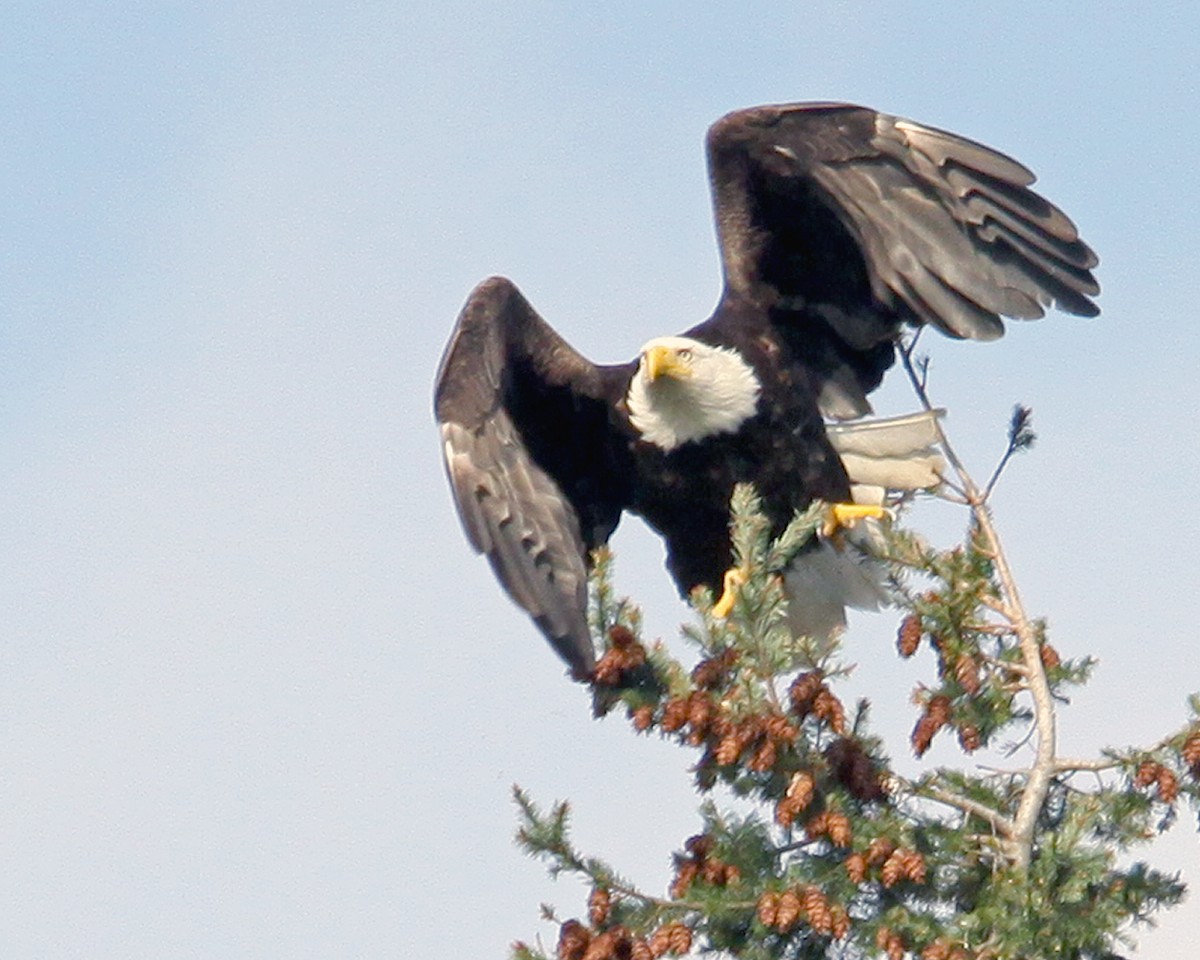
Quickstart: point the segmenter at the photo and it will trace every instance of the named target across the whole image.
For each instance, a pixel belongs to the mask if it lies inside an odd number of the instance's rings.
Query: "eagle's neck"
[[[734,349],[697,345],[691,356],[692,374],[683,378],[664,376],[651,380],[642,363],[631,381],[626,398],[632,424],[639,431],[642,439],[668,452],[686,443],[725,433],[736,432],[756,411],[761,385],[752,367]]]

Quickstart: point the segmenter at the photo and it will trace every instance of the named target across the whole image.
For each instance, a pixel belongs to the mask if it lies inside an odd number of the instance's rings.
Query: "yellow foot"
[[[880,519],[891,516],[889,512],[885,507],[874,505],[869,505],[850,503],[834,503],[829,505],[821,532],[825,538],[831,538],[841,530],[850,528],[860,520],[869,518]]]
[[[740,568],[735,567],[726,571],[723,582],[723,593],[712,609],[713,616],[723,619],[728,617],[732,610],[735,602],[738,589],[747,581],[747,574]]]

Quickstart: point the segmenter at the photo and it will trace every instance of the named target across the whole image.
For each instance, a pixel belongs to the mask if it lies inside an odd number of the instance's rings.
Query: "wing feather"
[[[602,371],[573,350],[538,316],[509,280],[494,277],[480,284],[468,298],[441,363],[435,393],[435,411],[441,430],[446,469],[463,528],[474,550],[486,555],[497,577],[513,600],[528,613],[579,679],[594,668],[594,652],[587,620],[588,551],[614,527],[621,508],[613,503],[580,502],[580,489],[612,489],[594,449],[605,447],[606,437],[594,435],[605,420]],[[592,446],[587,455],[571,458],[556,454],[582,439],[569,431],[573,423]],[[581,523],[581,508],[587,511],[588,524]]]
[[[896,336],[904,323],[928,323],[955,337],[990,340],[1003,334],[1003,318],[1041,318],[1049,306],[1087,317],[1099,312],[1092,298],[1100,291],[1092,272],[1098,260],[1061,209],[1030,189],[1036,178],[1029,169],[1012,158],[967,138],[849,104],[795,104],[739,110],[717,121],[709,131],[708,153],[727,295],[746,297],[775,310],[776,323],[802,325],[817,317],[851,348],[850,358]],[[863,396],[879,382],[876,355],[857,372]],[[844,383],[847,372],[830,370],[828,375]]]

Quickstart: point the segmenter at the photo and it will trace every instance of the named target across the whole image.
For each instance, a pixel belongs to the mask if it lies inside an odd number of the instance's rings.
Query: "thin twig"
[[[1013,626],[1027,673],[1025,681],[1033,702],[1034,724],[1037,734],[1035,760],[1022,792],[1011,832],[1010,859],[1017,871],[1027,872],[1032,858],[1037,817],[1045,805],[1055,772],[1056,752],[1056,717],[1052,694],[1041,659],[1037,633],[1022,604],[1016,582],[998,533],[986,505],[986,495],[977,486],[939,424],[935,421],[942,449],[958,477],[980,532],[994,554],[993,565],[1002,590],[998,610]],[[927,411],[933,409],[924,381],[914,367],[911,344],[899,350],[903,364],[920,402]]]

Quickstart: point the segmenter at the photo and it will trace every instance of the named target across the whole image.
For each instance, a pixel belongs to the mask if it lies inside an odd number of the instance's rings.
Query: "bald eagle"
[[[487,557],[505,590],[529,614],[578,679],[586,679],[595,663],[585,609],[590,552],[608,541],[625,510],[640,516],[665,540],[668,570],[683,593],[702,585],[721,593],[732,563],[728,503],[735,483],[754,482],[776,533],[814,498],[844,504],[859,479],[892,485],[887,465],[919,465],[908,487],[929,484],[929,421],[851,422],[871,412],[867,397],[892,364],[902,329],[927,324],[954,338],[989,340],[1003,335],[1003,318],[1039,319],[1050,306],[1080,316],[1096,316],[1095,256],[1064,213],[1029,188],[1036,177],[1016,160],[963,137],[851,104],[812,103],[749,108],[722,117],[707,132],[707,157],[725,285],[713,315],[681,336],[652,338],[630,363],[597,366],[579,354],[546,324],[511,282],[495,276],[469,294],[436,376],[435,406],[451,488],[467,537]],[[803,615],[817,610],[836,622],[845,603],[870,607],[880,599],[869,577],[858,577],[827,550],[814,549],[798,556],[786,580],[796,630],[816,629]]]

